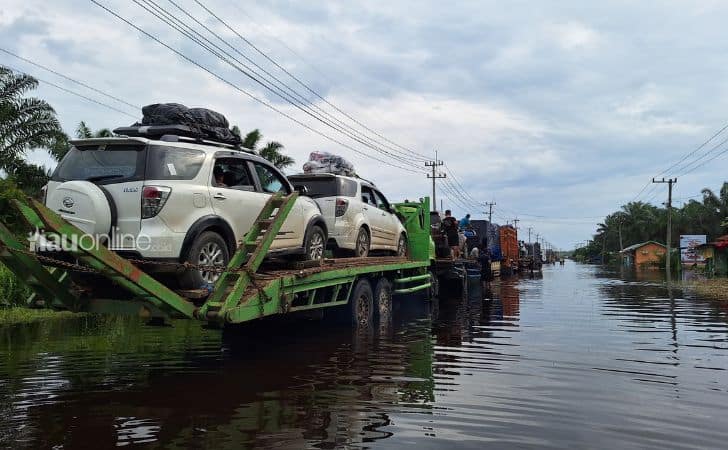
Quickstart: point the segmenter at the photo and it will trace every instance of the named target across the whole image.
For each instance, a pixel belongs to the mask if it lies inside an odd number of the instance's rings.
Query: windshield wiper
[[[87,178],[86,181],[94,182],[99,181],[110,179],[119,178],[124,178],[124,175],[114,174],[116,175],[104,175]]]

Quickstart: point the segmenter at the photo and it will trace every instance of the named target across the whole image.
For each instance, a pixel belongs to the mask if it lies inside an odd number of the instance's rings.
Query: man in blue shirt
[[[470,227],[470,214],[467,214],[464,218],[459,221],[459,225],[462,230],[466,229]]]

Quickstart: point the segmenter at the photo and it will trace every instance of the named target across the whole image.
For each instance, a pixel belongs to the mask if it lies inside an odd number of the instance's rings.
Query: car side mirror
[[[294,186],[295,190],[301,195],[306,195],[309,193],[309,189],[304,185],[296,185],[298,186]]]

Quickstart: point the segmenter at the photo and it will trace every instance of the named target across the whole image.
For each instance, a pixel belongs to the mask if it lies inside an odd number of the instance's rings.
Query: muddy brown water
[[[428,308],[406,307],[398,308],[394,325],[359,333],[318,323],[276,324],[234,335],[201,328],[197,322],[176,322],[170,327],[147,327],[136,320],[101,317],[0,328],[0,446],[22,448],[102,448],[120,446],[159,448],[431,448],[538,447],[609,448],[724,448],[728,439],[728,304],[708,301],[677,290],[668,292],[657,273],[633,275],[567,262],[566,266],[545,267],[542,277],[515,279],[494,284],[489,294],[472,285],[467,297],[444,296],[434,312]],[[413,307],[416,297],[401,301]]]

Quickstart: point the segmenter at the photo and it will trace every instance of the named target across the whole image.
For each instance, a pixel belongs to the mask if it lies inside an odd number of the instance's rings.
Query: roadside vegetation
[[[0,221],[22,238],[27,232],[24,225],[11,206],[13,200],[30,196],[39,198],[43,186],[47,183],[51,171],[49,167],[32,163],[27,160],[27,153],[38,148],[46,150],[52,161],[58,162],[70,149],[69,136],[63,130],[52,106],[43,100],[29,95],[38,85],[38,81],[29,75],[15,72],[0,65]],[[0,263],[0,324],[39,320],[58,313],[22,308],[29,293],[28,289],[21,283],[7,267]],[[258,148],[264,135],[256,128],[242,138],[244,146],[255,151],[281,169],[294,165],[294,159],[282,153],[285,146],[273,140]],[[83,120],[74,131],[75,138],[112,137],[114,132],[105,128],[95,131]],[[232,130],[240,136],[240,129],[236,126]]]
[[[620,250],[631,245],[648,241],[654,241],[665,244],[667,221],[667,209],[642,202],[630,202],[617,211],[605,217],[604,221],[598,225],[597,231],[588,245],[577,249],[574,255],[577,259],[586,260],[603,259],[605,263],[618,261]],[[709,241],[728,233],[728,182],[724,182],[718,193],[706,188],[702,190],[700,199],[691,199],[680,208],[673,208],[672,217],[672,247],[677,249],[680,234],[706,234]]]

